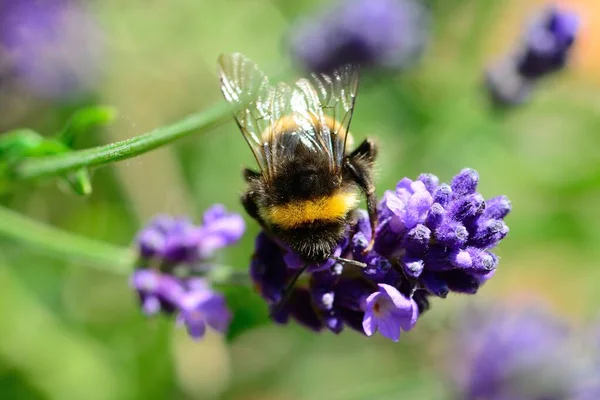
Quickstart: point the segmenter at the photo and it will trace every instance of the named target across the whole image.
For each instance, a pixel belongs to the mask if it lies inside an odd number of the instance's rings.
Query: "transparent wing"
[[[263,73],[255,63],[240,53],[221,55],[218,60],[218,69],[221,85],[221,90],[226,100],[237,108],[233,115],[244,137],[252,151],[262,172],[269,171],[269,164],[265,150],[267,144],[262,136],[273,124],[273,109],[275,97],[275,89],[270,85],[268,77]]]
[[[299,79],[293,87],[281,83],[276,87],[275,96],[276,112],[285,117],[280,119],[272,126],[270,140],[271,146],[270,150],[275,160],[291,154],[295,154],[299,150],[297,146],[302,145],[302,151],[311,151],[327,154],[330,170],[334,173],[341,173],[346,141],[346,134],[352,115],[358,84],[358,71],[356,67],[345,66],[328,74],[313,74],[306,78]],[[288,134],[281,135],[281,131]]]
[[[219,58],[219,71],[222,91],[227,101],[240,108],[235,112],[235,118],[263,173],[272,178],[277,172],[278,161],[293,156],[301,145],[303,151],[313,151],[327,154],[332,172],[340,173],[345,151],[346,135],[352,115],[358,84],[358,71],[356,67],[346,66],[336,70],[329,74],[313,74],[309,77],[298,80],[293,87],[281,82],[275,87],[270,84],[268,79],[255,63],[239,53],[223,55]]]
[[[347,64],[327,74],[319,74],[313,73],[308,80],[316,93],[321,109],[321,117],[326,119],[330,128],[330,135],[326,135],[322,139],[325,143],[329,137],[332,148],[332,154],[336,167],[342,165],[343,160],[345,153],[347,134],[353,113],[356,96],[358,88],[359,74],[359,70],[357,66]]]

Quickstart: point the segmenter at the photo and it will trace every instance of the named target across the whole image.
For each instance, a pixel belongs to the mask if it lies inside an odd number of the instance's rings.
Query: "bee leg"
[[[288,302],[293,292],[295,284],[299,278],[307,269],[310,264],[306,263],[302,268],[298,269],[286,286],[282,293],[282,297],[272,308],[270,314],[271,317],[274,317],[282,311],[285,306]]]
[[[355,149],[347,157],[351,159],[361,158],[366,161],[370,163],[374,162],[378,152],[378,147],[376,143],[373,139],[367,138]]]
[[[255,179],[258,179],[261,175],[261,173],[253,170],[249,168],[244,168],[243,171],[243,176],[246,183],[247,181],[247,183]]]
[[[252,218],[257,221],[263,230],[263,231],[268,232],[268,230],[264,221],[260,215],[258,205],[256,204],[254,191],[247,191],[242,195],[240,199],[243,206],[247,214]]]
[[[375,232],[377,224],[377,199],[375,193],[375,188],[371,171],[373,163],[377,154],[377,146],[374,141],[370,139],[366,139],[353,151],[346,157],[345,167],[360,188],[366,196],[367,208],[372,232],[370,241],[367,247],[364,251],[366,253],[372,250],[375,238]]]

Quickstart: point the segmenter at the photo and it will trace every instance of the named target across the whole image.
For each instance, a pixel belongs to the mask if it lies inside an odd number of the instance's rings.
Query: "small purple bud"
[[[473,265],[473,260],[469,252],[461,249],[458,249],[453,251],[450,255],[448,259],[455,267],[463,269],[470,269]]]
[[[472,169],[466,168],[453,178],[451,185],[455,198],[466,195],[475,193],[479,179],[479,175],[476,171]]]
[[[434,230],[438,228],[442,222],[446,213],[446,212],[440,203],[434,203],[429,211],[426,219],[425,224],[430,230]]]
[[[418,278],[422,274],[424,267],[424,263],[422,259],[417,258],[410,256],[405,256],[402,260],[402,264],[404,272],[409,276],[414,278]]]
[[[469,253],[473,262],[472,267],[474,272],[483,273],[487,273],[495,269],[497,265],[498,261],[497,257],[491,253],[483,251],[478,248],[472,247],[468,247],[466,251]]]
[[[439,185],[439,178],[436,176],[432,174],[426,173],[419,175],[418,180],[421,181],[425,186],[426,190],[430,193],[434,193],[434,192],[437,188]]]
[[[472,245],[481,248],[490,248],[494,246],[508,234],[509,228],[502,220],[487,220],[481,224],[481,219],[475,233],[469,242]]]
[[[450,206],[450,214],[458,221],[464,221],[475,217],[479,215],[484,211],[485,207],[485,202],[483,198],[480,194],[476,193],[459,198],[452,202]]]
[[[436,242],[440,244],[451,248],[460,247],[464,245],[467,241],[468,237],[468,232],[464,225],[458,222],[451,220],[447,219],[435,230],[435,238]]]
[[[449,202],[452,195],[452,190],[451,188],[448,184],[442,183],[436,190],[433,195],[433,199],[435,203],[439,203],[441,205],[445,207]]]
[[[423,254],[427,251],[431,237],[431,230],[422,224],[418,224],[405,235],[403,242],[403,244],[407,251],[414,254]]]
[[[438,274],[434,274],[425,272],[421,275],[420,280],[426,289],[432,294],[439,297],[444,298],[448,296],[449,290],[448,285],[442,279],[438,278]]]
[[[509,199],[505,196],[500,196],[492,198],[486,201],[486,208],[484,212],[484,217],[490,219],[502,219],[506,217],[511,210],[511,203]]]

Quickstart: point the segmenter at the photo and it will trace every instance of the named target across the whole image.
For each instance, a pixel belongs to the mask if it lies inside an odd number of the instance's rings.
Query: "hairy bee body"
[[[244,174],[249,187],[242,197],[242,202],[248,214],[259,222],[264,230],[287,245],[308,263],[318,263],[330,258],[336,246],[345,237],[363,192],[366,196],[371,225],[375,229],[376,209],[372,172],[377,149],[371,140],[366,140],[349,154],[345,149],[353,142],[348,130],[352,114],[359,73],[355,67],[347,66],[329,75],[311,75],[310,79],[299,79],[293,88],[282,83],[272,87],[267,78],[255,64],[240,54],[220,58],[221,87],[226,100],[237,105],[241,104],[244,96],[251,95],[256,99],[236,114],[236,120],[259,165],[259,172],[247,168]]]
[[[276,173],[270,180],[259,174],[254,175],[248,179],[249,186],[246,198],[251,198],[256,206],[258,216],[273,235],[279,238],[308,262],[320,262],[328,258],[337,244],[342,240],[354,216],[353,212],[360,202],[360,188],[349,170],[338,176],[331,173],[327,154],[312,152],[300,143],[294,153],[285,158],[279,160],[275,168]],[[364,162],[360,169],[370,173],[370,162]],[[298,135],[296,131],[289,131],[281,134],[291,136],[287,141]],[[332,140],[345,140],[341,136]]]

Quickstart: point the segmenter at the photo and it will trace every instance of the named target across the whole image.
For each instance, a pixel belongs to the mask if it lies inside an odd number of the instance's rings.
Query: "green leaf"
[[[271,321],[268,316],[268,308],[266,303],[259,295],[255,293],[251,287],[243,286],[234,286],[224,285],[219,288],[226,297],[227,304],[233,315],[233,319],[231,323],[226,337],[228,341],[231,341],[245,332],[262,325],[269,323]]]
[[[92,192],[91,177],[87,168],[81,168],[72,173],[69,173],[65,178],[65,180],[68,184],[71,189],[77,194],[81,196],[89,196]]]
[[[87,132],[93,128],[107,125],[113,122],[117,115],[117,112],[115,108],[107,106],[93,106],[91,107],[83,108],[74,113],[62,131],[57,135],[57,139],[71,148],[76,138],[76,137]]]
[[[9,163],[13,162],[24,156],[33,149],[37,148],[44,142],[44,138],[36,132],[28,129],[20,129],[4,133],[0,137],[0,159]]]

